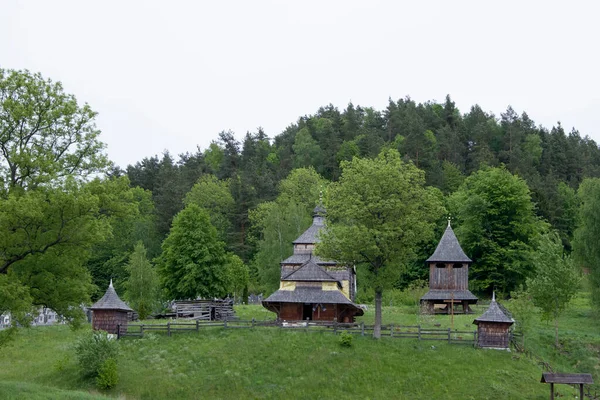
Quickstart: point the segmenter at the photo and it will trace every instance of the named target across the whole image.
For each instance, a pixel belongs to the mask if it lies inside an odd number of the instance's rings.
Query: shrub
[[[353,338],[352,334],[346,331],[345,331],[341,333],[339,338],[339,342],[342,347],[351,347],[352,345]]]
[[[115,358],[107,358],[101,366],[99,372],[98,376],[96,378],[96,384],[99,389],[110,389],[114,387],[118,382],[117,366]]]
[[[118,343],[105,332],[101,331],[94,331],[83,336],[78,340],[75,346],[75,350],[82,373],[85,377],[95,377],[99,375],[101,369],[104,365],[107,359],[111,359],[116,360],[118,353]]]

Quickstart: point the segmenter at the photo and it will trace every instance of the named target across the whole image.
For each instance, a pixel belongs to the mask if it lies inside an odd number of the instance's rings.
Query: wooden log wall
[[[446,264],[434,263],[430,263],[430,289],[449,290],[468,290],[468,264],[458,264],[450,263]],[[463,267],[456,267],[460,265]]]
[[[128,317],[128,313],[124,311],[118,310],[93,310],[93,315],[92,326],[94,330],[103,330],[111,334],[117,334],[117,330],[119,325],[121,326],[121,329],[127,329]]]

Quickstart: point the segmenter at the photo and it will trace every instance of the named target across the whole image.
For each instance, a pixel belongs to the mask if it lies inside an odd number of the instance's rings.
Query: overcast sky
[[[207,146],[223,130],[233,130],[238,138],[262,126],[272,138],[302,115],[313,114],[319,107],[331,103],[341,110],[350,102],[383,110],[389,98],[396,100],[408,95],[417,101],[442,100],[449,93],[464,114],[475,103],[498,116],[509,104],[519,113],[526,111],[536,123],[549,127],[560,121],[568,132],[572,127],[600,142],[600,7],[595,2],[553,1],[294,1],[31,1],[3,0],[0,9],[0,68],[27,69],[64,83],[65,90],[100,113],[97,120],[109,157],[122,167],[166,150],[175,155]]]

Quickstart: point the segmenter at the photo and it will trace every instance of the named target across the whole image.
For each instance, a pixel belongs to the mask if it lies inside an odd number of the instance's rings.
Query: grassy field
[[[147,334],[143,339],[127,338],[120,341],[119,384],[109,392],[99,393],[94,389],[94,383],[80,378],[72,345],[78,336],[86,332],[74,332],[65,326],[24,328],[14,341],[0,350],[0,399],[95,399],[107,397],[125,399],[277,399],[281,398],[310,399],[316,398],[359,399],[544,399],[548,397],[549,387],[539,383],[542,371],[537,359],[521,354],[488,350],[478,350],[468,346],[408,339],[383,338],[380,342],[368,337],[355,336],[351,348],[340,347],[339,337],[328,332],[321,333],[264,328],[237,330],[218,328],[208,328],[200,332],[178,333],[170,337],[160,334]],[[539,322],[529,342],[532,350],[559,371],[570,372],[584,368],[586,372],[597,372],[600,328],[592,317],[586,296],[578,297],[561,321],[562,349],[552,349],[553,325]],[[419,316],[412,307],[385,307],[384,319],[386,323],[449,327],[449,316]],[[235,309],[241,318],[272,319],[273,315],[258,306],[243,306]],[[474,330],[473,315],[455,317],[454,328],[462,330]],[[577,390],[560,384],[557,389],[566,398],[575,398]],[[367,323],[372,323],[373,313],[371,308],[362,319]]]

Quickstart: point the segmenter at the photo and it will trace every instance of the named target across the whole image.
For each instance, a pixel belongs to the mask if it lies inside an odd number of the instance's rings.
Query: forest
[[[596,142],[574,129],[566,133],[559,122],[551,128],[539,126],[524,112],[518,113],[509,106],[498,116],[475,104],[468,110],[459,110],[448,94],[443,102],[417,103],[410,98],[390,99],[384,111],[350,103],[343,111],[330,104],[299,118],[271,139],[260,127],[238,140],[235,132],[221,131],[207,149],[195,148],[184,154],[151,155],[127,167],[114,165],[106,156],[91,106],[78,104],[74,96],[64,93],[61,85],[26,71],[0,70],[0,190],[0,312],[9,311],[25,320],[29,306],[45,305],[76,321],[75,305],[99,298],[112,278],[119,293],[149,313],[157,309],[162,299],[235,296],[242,299],[249,293],[269,294],[279,286],[279,262],[292,253],[292,241],[311,224],[311,210],[321,201],[330,204],[329,192],[357,160],[393,159],[417,175],[431,202],[429,232],[420,236],[398,261],[389,281],[390,288],[403,289],[429,277],[423,261],[432,253],[449,218],[466,253],[473,259],[470,280],[477,295],[490,296],[493,290],[505,297],[529,284],[538,266],[545,263],[540,249],[577,266],[568,273],[589,272],[594,301],[599,301],[600,250],[592,239],[597,236],[600,207],[600,150]],[[376,283],[366,269],[359,268],[359,302],[372,302]],[[152,287],[151,296],[139,294],[139,287]]]

